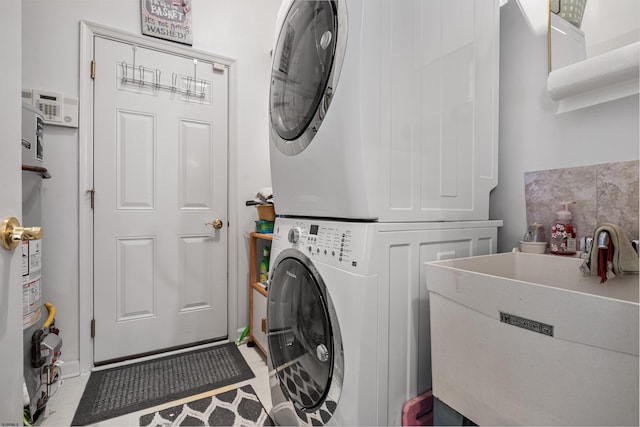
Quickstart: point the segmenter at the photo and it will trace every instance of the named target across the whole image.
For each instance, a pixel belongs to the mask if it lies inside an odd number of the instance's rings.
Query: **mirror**
[[[549,0],[549,29],[548,33],[549,55],[549,72],[612,51],[640,40],[640,1],[636,0]]]

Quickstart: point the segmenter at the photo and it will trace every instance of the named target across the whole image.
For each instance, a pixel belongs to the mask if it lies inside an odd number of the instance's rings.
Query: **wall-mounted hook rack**
[[[193,76],[183,76],[186,84],[186,88],[178,88],[178,73],[172,73],[171,85],[165,85],[161,83],[161,69],[148,69],[141,65],[128,64],[124,61],[120,63],[120,68],[121,74],[120,81],[122,85],[132,85],[142,88],[149,86],[155,90],[167,90],[173,93],[178,93],[190,98],[194,98],[204,100],[206,96],[207,81],[201,79],[197,79],[197,60],[194,58],[194,72]],[[134,62],[135,60],[135,49],[134,51]]]

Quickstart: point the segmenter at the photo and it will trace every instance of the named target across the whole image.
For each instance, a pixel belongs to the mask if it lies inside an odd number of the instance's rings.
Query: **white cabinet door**
[[[388,167],[381,169],[381,221],[420,221],[485,220],[489,218],[489,193],[497,185],[498,141],[499,33],[499,8],[497,0],[400,0],[382,3],[387,7],[390,21],[386,64],[394,64],[382,68],[383,82],[389,82],[383,95],[389,101],[381,103],[390,111],[389,129],[382,128],[382,136],[389,132],[381,153],[381,162],[388,162]]]
[[[389,375],[382,380],[388,382],[384,386],[389,390],[387,402],[378,402],[379,418],[391,425],[400,425],[404,402],[432,388],[429,302],[425,276],[424,262],[488,254],[496,252],[497,242],[497,227],[482,226],[464,229],[414,230],[403,232],[380,233],[379,259],[388,261],[380,264],[379,281],[382,294],[378,298],[381,303],[379,324],[385,324],[388,320],[388,348],[379,348],[380,363],[389,365]],[[408,349],[405,352],[392,351],[396,348]],[[380,411],[389,410],[386,414]]]

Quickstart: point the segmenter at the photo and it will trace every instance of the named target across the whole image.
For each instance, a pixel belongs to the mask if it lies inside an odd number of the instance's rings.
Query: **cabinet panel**
[[[249,332],[249,345],[255,344],[267,357],[266,321],[267,288],[262,284],[258,282],[260,264],[262,259],[262,250],[266,245],[270,250],[272,234],[267,234],[252,232],[249,237]]]
[[[260,292],[256,287],[252,287],[251,291],[253,295],[253,308],[252,323],[250,328],[252,332],[253,340],[256,345],[263,353],[267,354],[266,323],[267,301],[267,297]]]
[[[479,227],[477,228],[428,230],[416,230],[404,232],[381,233],[377,248],[379,259],[385,261],[380,263],[379,272],[379,284],[382,291],[379,297],[379,325],[388,325],[388,330],[381,332],[388,337],[379,341],[389,343],[379,349],[381,363],[388,363],[389,369],[386,386],[389,391],[387,406],[389,410],[387,420],[390,425],[396,425],[402,416],[401,412],[404,402],[432,388],[429,304],[424,262],[465,257],[495,252],[497,236],[497,227]],[[388,349],[407,348],[406,359],[400,360],[397,354]]]

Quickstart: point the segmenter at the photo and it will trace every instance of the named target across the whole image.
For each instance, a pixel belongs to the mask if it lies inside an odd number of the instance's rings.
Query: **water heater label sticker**
[[[22,276],[29,276],[29,241],[25,240],[24,242],[23,240],[21,246],[22,250]]]
[[[37,239],[38,240],[29,240],[29,273],[31,276],[36,275],[40,276],[41,264],[42,253],[41,240]]]
[[[553,325],[550,325],[537,321],[502,312],[499,312],[500,316],[500,322],[507,323],[507,324],[525,329],[545,335],[553,337]]]
[[[39,321],[42,312],[41,308],[42,304],[41,299],[42,295],[41,288],[41,261],[42,251],[41,240],[29,240],[22,242],[22,264],[23,276],[22,280],[23,292],[23,329],[27,328]]]
[[[30,282],[23,284],[23,329],[25,329],[36,323],[41,318],[41,282],[39,278]]]

